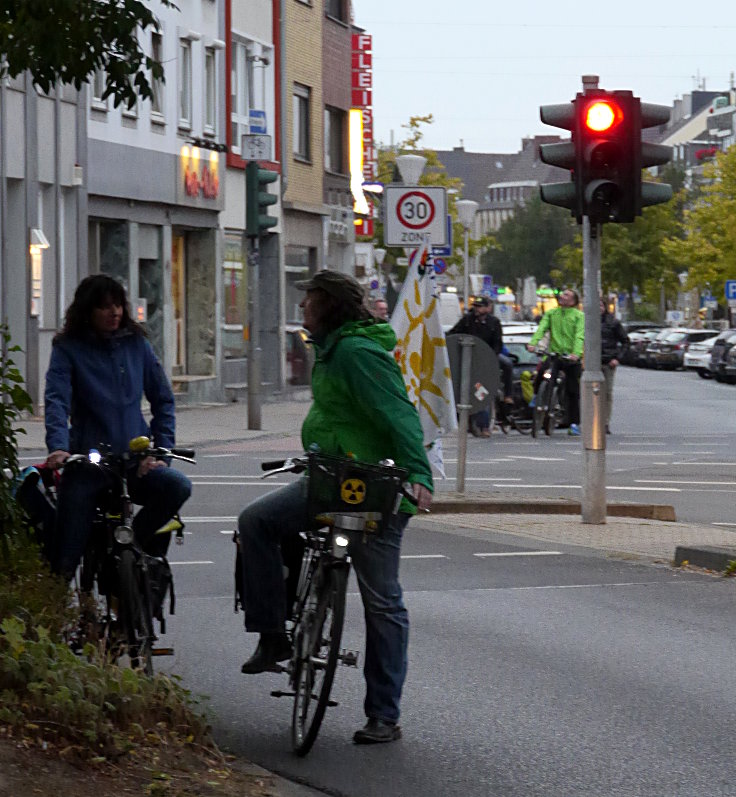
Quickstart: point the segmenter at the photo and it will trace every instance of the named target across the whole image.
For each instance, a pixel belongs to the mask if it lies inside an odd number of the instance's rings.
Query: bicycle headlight
[[[99,464],[102,458],[100,452],[96,449],[90,449],[88,453],[88,459],[90,463],[95,464]]]
[[[128,545],[133,542],[134,536],[132,528],[126,525],[118,525],[114,531],[114,538],[117,543],[121,545]]]
[[[333,538],[333,556],[340,558],[345,557],[349,540],[344,534],[336,534]]]

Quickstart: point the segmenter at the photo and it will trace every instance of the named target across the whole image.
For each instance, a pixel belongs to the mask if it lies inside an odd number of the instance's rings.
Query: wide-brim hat
[[[316,272],[310,279],[295,282],[295,288],[306,291],[320,289],[341,300],[359,305],[363,303],[365,294],[363,288],[357,280],[350,275],[327,269]]]

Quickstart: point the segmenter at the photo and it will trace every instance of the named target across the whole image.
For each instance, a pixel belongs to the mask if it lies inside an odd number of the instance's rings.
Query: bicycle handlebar
[[[115,462],[152,457],[158,459],[169,458],[196,464],[195,451],[191,448],[168,448],[160,446],[137,450],[129,450],[121,454],[114,454],[110,452],[98,452],[99,459],[91,456],[93,449],[87,454],[77,454],[71,455],[64,460],[63,466],[85,461],[94,464],[108,465]]]

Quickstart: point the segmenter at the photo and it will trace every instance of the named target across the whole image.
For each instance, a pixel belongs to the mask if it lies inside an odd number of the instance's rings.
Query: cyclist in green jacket
[[[305,450],[317,448],[321,453],[353,457],[359,461],[375,463],[388,458],[407,471],[420,510],[430,508],[433,484],[418,413],[408,397],[402,375],[392,355],[397,339],[390,325],[372,316],[365,306],[362,286],[350,276],[324,269],[296,286],[307,292],[303,301],[304,327],[311,333],[317,354],[312,379],[314,401],[302,426],[302,443]],[[368,721],[353,737],[357,744],[388,742],[400,738],[399,703],[407,668],[408,620],[398,576],[402,534],[413,509],[406,503],[384,533],[350,548],[364,607],[366,622],[366,647],[364,673],[366,681],[365,711]],[[239,516],[239,535],[243,554],[246,630],[261,633],[257,649],[241,670],[248,675],[268,671],[291,654],[284,628],[286,606],[281,547],[309,525],[304,484],[300,481],[281,488],[248,505]]]
[[[537,329],[527,345],[527,350],[534,351],[538,343],[547,332],[549,332],[549,352],[569,356],[572,361],[558,361],[558,367],[564,370],[566,377],[565,381],[570,422],[569,434],[580,435],[580,390],[579,385],[581,370],[581,360],[583,353],[584,327],[584,313],[577,309],[580,300],[576,291],[568,288],[558,296],[559,306],[548,311],[542,318]],[[538,384],[534,384],[536,392]]]

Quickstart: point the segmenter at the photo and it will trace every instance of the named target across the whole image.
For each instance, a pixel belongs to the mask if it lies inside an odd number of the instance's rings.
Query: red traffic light
[[[583,124],[588,131],[596,133],[605,133],[621,122],[623,118],[623,112],[618,104],[605,100],[597,100],[587,105],[584,111],[583,118]]]

